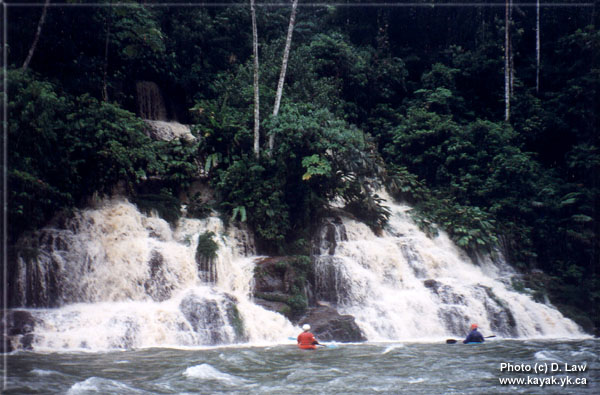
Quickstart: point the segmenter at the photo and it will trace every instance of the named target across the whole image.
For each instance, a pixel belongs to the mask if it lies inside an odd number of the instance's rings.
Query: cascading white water
[[[388,196],[385,204],[391,209],[392,214],[383,235],[377,236],[364,224],[347,218],[335,226],[335,243],[330,240],[322,243],[320,253],[315,259],[317,286],[317,296],[335,303],[341,313],[354,315],[357,323],[370,341],[379,341],[409,339],[438,339],[447,336],[463,336],[471,323],[478,323],[484,333],[508,337],[579,337],[583,335],[577,325],[564,317],[551,306],[535,302],[529,295],[516,292],[510,287],[510,277],[517,274],[499,258],[495,262],[488,258],[476,265],[443,233],[432,239],[419,229],[408,214],[410,207],[393,203]]]
[[[202,220],[182,218],[174,230],[161,218],[141,214],[134,205],[124,200],[109,200],[97,208],[80,211],[58,228],[46,228],[36,234],[25,247],[29,253],[19,257],[14,305],[36,307],[26,309],[34,321],[33,348],[37,350],[76,349],[96,350],[163,346],[180,347],[248,342],[255,344],[279,342],[297,334],[297,329],[282,315],[264,309],[251,301],[255,254],[249,233],[232,227],[226,229],[219,218],[211,217]],[[477,322],[484,333],[508,337],[582,337],[580,329],[551,306],[534,302],[529,295],[516,292],[509,283],[514,271],[500,260],[483,259],[476,265],[442,233],[434,239],[428,238],[410,219],[408,206],[393,203],[387,199],[392,215],[382,235],[377,236],[364,224],[347,218],[333,223],[325,230],[315,258],[316,298],[333,303],[341,313],[353,315],[368,341],[440,339],[449,336],[463,336],[470,323]],[[215,273],[210,282],[203,278],[196,260],[196,248],[200,235],[212,231],[219,249],[212,263]]]
[[[35,257],[19,257],[18,304],[25,306],[58,306],[54,308],[28,309],[35,321],[33,349],[104,349],[159,346],[189,346],[227,344],[246,341],[254,343],[278,341],[297,332],[292,324],[280,314],[268,311],[250,302],[255,256],[245,254],[255,251],[248,234],[236,228],[225,229],[221,220],[216,217],[204,219],[181,219],[175,231],[162,219],[141,214],[134,205],[124,200],[110,200],[99,208],[80,211],[61,229],[43,229],[32,243],[39,248]],[[217,270],[217,283],[201,282],[195,257],[198,237],[205,232],[213,232],[219,248],[213,263]]]

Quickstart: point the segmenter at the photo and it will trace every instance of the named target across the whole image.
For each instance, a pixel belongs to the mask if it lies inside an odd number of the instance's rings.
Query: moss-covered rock
[[[310,258],[303,256],[285,256],[281,257],[268,257],[258,262],[254,273],[255,285],[254,292],[255,302],[268,309],[276,311],[285,315],[292,320],[296,320],[305,312],[308,305],[310,284],[308,280],[311,275],[312,268]]]

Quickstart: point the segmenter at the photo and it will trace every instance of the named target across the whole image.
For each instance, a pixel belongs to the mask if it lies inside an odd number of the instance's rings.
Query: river
[[[410,342],[343,344],[314,351],[299,350],[292,343],[267,346],[244,346],[186,349],[156,348],[103,352],[58,352],[47,353],[20,351],[7,355],[6,394],[58,393],[69,394],[183,394],[188,393],[211,394],[220,393],[243,394],[401,394],[493,394],[506,393],[541,394],[600,394],[599,340],[595,339],[569,340],[513,340],[491,339],[480,345]],[[500,384],[500,378],[530,380],[529,384]],[[535,373],[535,368],[548,367],[548,373]],[[566,366],[570,370],[582,368],[586,371],[565,371]],[[515,372],[516,368],[532,372]],[[552,366],[562,371],[551,372]],[[540,386],[541,380],[548,382]]]

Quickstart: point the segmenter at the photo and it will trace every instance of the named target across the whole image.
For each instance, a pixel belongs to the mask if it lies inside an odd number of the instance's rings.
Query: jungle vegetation
[[[526,274],[522,287],[538,291],[591,332],[600,327],[598,268],[599,187],[598,112],[600,35],[595,5],[566,1],[555,7],[481,1],[475,6],[422,5],[374,7],[366,1],[336,2],[336,6],[314,6],[300,1],[291,22],[292,2],[219,1],[219,5],[187,6],[164,5],[157,1],[94,1],[105,5],[84,7],[85,0],[64,3],[48,2],[32,7],[7,4],[7,122],[8,241],[12,246],[22,234],[45,225],[57,212],[83,206],[95,195],[110,194],[117,183],[135,200],[161,202],[172,209],[180,193],[201,177],[218,193],[214,206],[231,221],[244,221],[254,230],[265,253],[307,254],[311,227],[333,199],[341,199],[349,211],[376,229],[383,227],[389,214],[376,192],[381,188],[415,206],[414,217],[428,232],[446,231],[458,245],[473,253],[492,251],[499,246],[511,264]],[[167,99],[169,118],[192,125],[196,140],[155,141],[146,136],[137,106],[135,84],[139,81],[154,81]],[[148,196],[148,180],[160,180],[160,188]]]

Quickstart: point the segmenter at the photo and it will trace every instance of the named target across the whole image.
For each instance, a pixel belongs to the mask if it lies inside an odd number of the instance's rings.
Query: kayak
[[[454,344],[458,342],[462,343],[462,341],[461,340],[451,339],[447,339],[446,342],[446,344]],[[463,343],[466,344],[481,344],[484,342],[469,342],[467,343]],[[496,337],[496,335],[492,335],[484,337],[485,339],[492,338]]]
[[[337,344],[333,343],[320,343],[315,346],[321,346],[321,348],[336,348],[338,347]],[[291,340],[295,341],[297,339],[293,337],[288,337],[289,340]],[[312,350],[319,348],[320,347],[315,347],[317,348],[304,348],[304,350],[305,349]],[[298,348],[303,349],[301,347]]]

